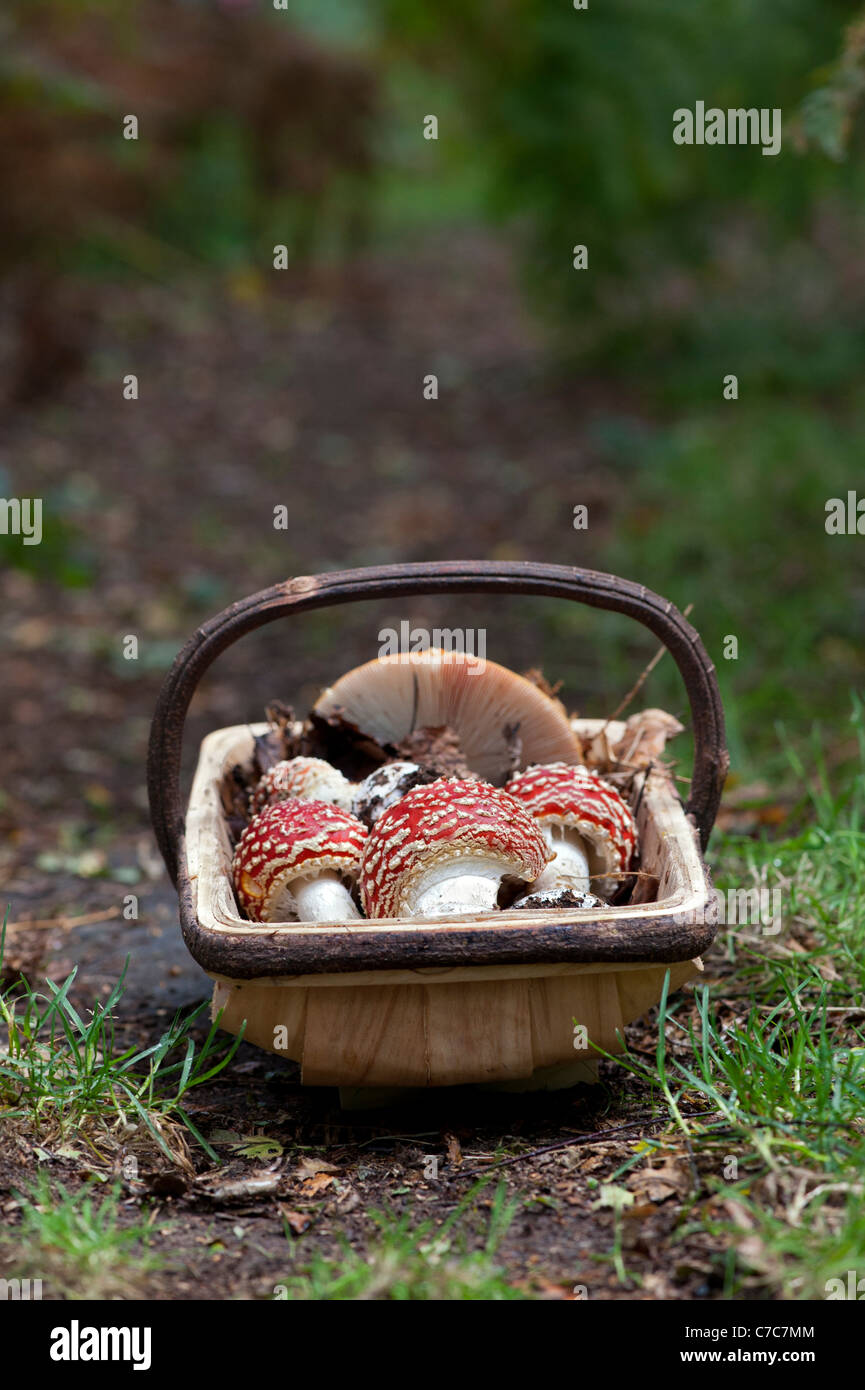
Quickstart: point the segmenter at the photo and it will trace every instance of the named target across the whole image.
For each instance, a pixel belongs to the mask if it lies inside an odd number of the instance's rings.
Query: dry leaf
[[[826,957],[815,958],[814,963],[817,967],[820,976],[826,981],[831,983],[840,981],[841,977],[834,964],[830,958]]]
[[[296,1172],[296,1176],[302,1180],[314,1177],[319,1174],[338,1174],[340,1171],[339,1167],[323,1159],[315,1157],[303,1156],[298,1161]]]
[[[632,1174],[628,1181],[628,1186],[640,1199],[644,1199],[650,1203],[660,1203],[672,1197],[686,1193],[690,1185],[690,1179],[687,1166],[683,1161],[674,1157],[669,1157],[658,1167],[643,1167]]]
[[[580,1155],[577,1156],[583,1160],[576,1165],[582,1173],[591,1174],[608,1166],[609,1161],[606,1155],[595,1153],[590,1153],[584,1157]]]
[[[589,767],[609,770],[616,761],[606,731],[602,728],[588,743],[584,744],[584,758]]]
[[[455,1134],[450,1133],[446,1133],[444,1137],[446,1142],[448,1159],[453,1164],[458,1165],[462,1163],[462,1152],[459,1140]]]
[[[598,1200],[592,1204],[591,1210],[599,1210],[609,1208],[619,1214],[634,1205],[635,1197],[622,1186],[611,1183],[601,1184]]]
[[[557,1284],[541,1276],[534,1276],[530,1283],[516,1286],[528,1288],[533,1284],[543,1301],[576,1301],[572,1285]]]
[[[626,1210],[624,1214],[626,1219],[633,1220],[643,1220],[654,1214],[658,1207],[652,1202],[646,1202],[644,1203],[638,1203]]]
[[[641,875],[636,878],[634,888],[630,900],[630,905],[635,906],[645,903],[653,902],[657,900],[661,880],[655,875],[643,870]]]
[[[318,1196],[329,1188],[334,1182],[334,1178],[326,1173],[320,1172],[302,1182],[301,1191],[304,1197],[313,1198]]]
[[[659,1273],[649,1273],[642,1276],[642,1286],[644,1293],[648,1294],[653,1300],[666,1301],[674,1299],[676,1294],[670,1281],[666,1274],[658,1272]]]
[[[552,700],[556,700],[563,683],[560,679],[554,685],[546,678],[541,669],[533,667],[523,673],[523,678],[538,688]],[[577,717],[575,713],[573,717]]]
[[[615,760],[630,765],[645,766],[662,755],[667,741],[684,731],[684,726],[672,715],[662,709],[645,709],[633,715],[626,722],[626,732],[612,750]]]
[[[280,1211],[287,1225],[294,1235],[301,1235],[310,1225],[312,1220],[311,1216],[281,1206]]]

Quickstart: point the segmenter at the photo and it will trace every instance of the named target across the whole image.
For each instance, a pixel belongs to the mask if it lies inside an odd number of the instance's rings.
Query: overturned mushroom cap
[[[280,802],[292,799],[319,800],[350,810],[355,787],[339,771],[324,759],[301,756],[278,762],[268,769],[255,787],[250,800],[250,808],[253,813]]]
[[[636,841],[636,826],[630,809],[617,791],[585,768],[557,764],[535,766],[514,778],[507,784],[506,791],[528,809],[547,833],[549,846],[556,850],[560,843],[562,859],[566,859],[567,843],[553,839],[553,831],[563,827],[584,845],[592,889],[606,895],[613,893],[620,882],[616,876],[629,868]],[[537,889],[545,889],[563,881],[554,860]]]
[[[451,912],[493,911],[498,890],[504,876],[533,882],[550,858],[545,842],[530,814],[502,790],[475,781],[444,779],[411,790],[382,816],[370,834],[362,860],[360,885],[363,904],[368,917],[425,916],[447,915]]]
[[[325,718],[339,714],[379,742],[400,743],[413,729],[447,726],[457,734],[467,766],[481,778],[499,785],[518,767],[543,762],[577,763],[580,752],[563,706],[533,684],[498,664],[463,653],[431,649],[416,653],[383,657],[349,671],[319,697],[314,711]]]
[[[345,886],[338,880],[356,878],[367,834],[365,827],[346,811],[320,801],[283,801],[264,810],[249,823],[240,840],[233,859],[233,880],[239,904],[251,920],[265,922],[286,920],[294,914],[304,920],[328,920],[335,910],[334,921],[358,916]],[[316,908],[308,915],[297,910],[297,901],[305,885],[322,879],[328,884],[326,911],[322,913]]]

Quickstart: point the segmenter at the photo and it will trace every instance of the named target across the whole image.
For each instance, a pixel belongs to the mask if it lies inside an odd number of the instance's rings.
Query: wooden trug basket
[[[163,685],[152,724],[147,783],[156,838],[178,892],[182,930],[190,953],[215,982],[213,1006],[223,1028],[269,1050],[300,1062],[302,1084],[340,1086],[344,1103],[375,1103],[394,1089],[477,1083],[519,1089],[563,1086],[596,1078],[596,1048],[618,1051],[623,1027],[659,1000],[667,970],[674,989],[701,968],[698,958],[711,942],[710,884],[702,853],[715,817],[728,764],[718,681],[698,635],[673,605],[641,586],[605,574],[559,566],[478,561],[389,566],[296,578],[240,601],[203,626],[180,653]],[[219,789],[227,770],[251,758],[255,726],[242,725],[214,731],[203,742],[186,818],[183,814],[179,780],[181,743],[186,713],[197,683],[214,658],[242,635],[279,617],[337,603],[444,591],[520,593],[564,597],[634,616],[666,644],[680,669],[690,700],[695,748],[690,798],[683,809],[669,775],[657,768],[634,786],[643,866],[660,880],[655,902],[584,910],[509,911],[471,918],[320,924],[251,925],[239,916],[231,885],[231,847]],[[574,721],[576,733],[595,733],[603,721]],[[581,1024],[591,1044],[577,1052]],[[613,743],[622,729],[612,724],[607,733]]]

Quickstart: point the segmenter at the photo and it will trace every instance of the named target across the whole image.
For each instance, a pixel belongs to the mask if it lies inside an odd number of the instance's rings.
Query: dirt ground
[[[702,1299],[720,1296],[723,1286],[722,1242],[698,1226],[708,1215],[725,1216],[709,1199],[697,1161],[679,1157],[636,1167],[627,1180],[636,1200],[624,1217],[622,1249],[629,1280],[622,1285],[613,1271],[614,1215],[598,1206],[599,1191],[646,1137],[664,1135],[646,1092],[603,1062],[601,1083],[555,1094],[503,1095],[468,1087],[408,1096],[400,1105],[381,1110],[341,1111],[336,1090],[301,1088],[297,1066],[243,1044],[228,1070],[189,1100],[186,1112],[221,1155],[218,1167],[191,1144],[191,1168],[170,1164],[153,1145],[137,1146],[137,1171],[130,1177],[121,1154],[104,1163],[65,1155],[69,1146],[39,1142],[42,1167],[72,1189],[95,1173],[122,1183],[123,1209],[130,1220],[146,1208],[162,1267],[132,1287],[124,1280],[122,1295],[161,1299],[268,1298],[283,1280],[305,1269],[313,1251],[337,1260],[346,1240],[363,1252],[375,1238],[374,1212],[405,1214],[415,1223],[444,1221],[481,1177],[489,1176],[461,1229],[468,1249],[479,1248],[498,1184],[519,1209],[495,1257],[511,1284],[544,1299]],[[132,953],[130,988],[119,1012],[121,1043],[145,1046],[157,1039],[176,1002],[199,1001],[207,982],[180,958],[177,935],[167,927],[117,933],[107,950],[104,932],[90,931],[81,947],[64,946],[50,962],[55,979],[75,960],[87,974],[80,1007],[94,985],[106,989],[123,950]],[[7,1134],[0,1163],[0,1206],[36,1167],[35,1141],[19,1134]],[[650,1023],[629,1028],[631,1047],[650,1058],[657,1039]],[[289,1252],[286,1227],[295,1239]]]
[[[57,979],[77,964],[76,1000],[83,1006],[108,993],[129,956],[128,989],[118,1015],[124,1039],[152,1042],[174,1013],[206,998],[209,983],[182,947],[173,895],[150,836],[143,782],[148,723],[165,667],[196,624],[231,600],[289,575],[387,561],[474,556],[596,563],[613,484],[592,451],[590,424],[610,406],[597,383],[560,383],[540,372],[538,332],[525,321],[505,254],[486,238],[468,237],[405,261],[372,262],[318,280],[235,278],[218,285],[93,286],[98,326],[88,370],[25,410],[7,411],[0,432],[4,488],[45,498],[46,544],[0,579],[5,727],[1,866],[12,923],[67,919],[67,926],[11,927],[6,964]],[[314,1249],[335,1255],[342,1235],[362,1245],[375,1207],[444,1218],[488,1161],[612,1127],[612,1135],[509,1164],[499,1176],[522,1204],[499,1252],[512,1282],[560,1299],[583,1283],[593,1297],[711,1298],[722,1288],[717,1240],[681,1224],[691,1201],[708,1202],[694,1164],[641,1191],[624,1224],[625,1260],[643,1283],[622,1289],[612,1271],[613,1213],[597,1209],[597,1183],[615,1173],[652,1117],[648,1097],[605,1063],[603,1084],[553,1095],[507,1096],[464,1090],[422,1096],[388,1112],[340,1112],[335,1092],[301,1090],[295,1067],[243,1045],[228,1072],[191,1098],[191,1118],[223,1154],[223,1169],[193,1150],[194,1177],[152,1154],[123,1188],[130,1213],[146,1198],[166,1265],[143,1289],[154,1298],[263,1298]],[[194,704],[185,749],[187,770],[204,731],[260,715],[273,694],[305,704],[319,686],[369,654],[380,610],[339,625],[331,613],[311,616],[302,636],[270,629],[221,660]],[[477,601],[471,621],[499,634],[499,653],[519,669],[543,660],[536,630]],[[0,1159],[0,1203],[37,1165],[33,1141],[7,1133]],[[72,1186],[86,1176],[86,1164],[54,1154],[49,1173]],[[574,503],[590,503],[599,524],[585,539],[570,526]],[[271,1191],[230,1196],[229,1183],[265,1173]],[[282,1146],[272,1159],[237,1153],[256,1134]],[[448,404],[423,400],[422,378],[435,371]],[[123,921],[119,905],[130,892],[139,898],[138,921]],[[134,370],[140,399],[123,400],[121,378]],[[273,507],[289,506],[289,530],[273,530]],[[653,1029],[636,1027],[630,1040],[653,1050]],[[439,608],[420,600],[411,615],[435,621]],[[126,636],[138,636],[139,659],[123,659]],[[287,1259],[285,1221],[296,1234],[295,1253]],[[424,1177],[429,1156],[439,1156],[438,1178]]]

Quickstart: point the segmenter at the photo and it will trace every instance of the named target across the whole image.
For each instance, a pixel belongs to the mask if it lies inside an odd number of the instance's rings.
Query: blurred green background
[[[388,561],[466,557],[541,559],[619,572],[687,605],[720,671],[737,783],[759,800],[788,771],[780,734],[798,741],[820,720],[838,779],[854,754],[850,692],[864,683],[865,537],[826,535],[825,501],[865,486],[863,168],[858,109],[865,85],[865,13],[839,0],[610,1],[579,12],[559,0],[289,0],[284,10],[240,0],[29,0],[5,8],[0,66],[0,177],[9,194],[0,217],[0,362],[7,400],[0,435],[0,494],[44,497],[44,544],[4,536],[2,625],[8,742],[3,813],[19,852],[75,803],[112,825],[141,822],[145,729],[163,670],[194,626],[230,600],[291,574]],[[655,649],[651,639],[623,621],[553,602],[419,601],[404,613],[363,605],[255,636],[224,659],[194,707],[193,732],[256,716],[275,693],[303,704],[351,663],[374,655],[379,627],[401,620],[488,628],[488,655],[523,669],[541,665],[572,707],[599,716],[617,705]],[[783,109],[783,150],[773,159],[753,147],[679,147],[672,142],[673,110],[695,104]],[[672,662],[661,662],[642,695],[684,714]],[[139,661],[123,660],[122,636],[139,635]],[[573,270],[572,246],[588,245],[589,270]],[[138,375],[139,399],[123,400],[125,374]],[[289,506],[289,529],[273,529],[273,507]],[[439,400],[423,399],[426,374],[438,375]],[[139,118],[139,139],[121,138],[126,115]],[[576,505],[589,507],[588,529],[573,529]],[[273,246],[287,246],[287,269],[273,269]],[[738,400],[722,397],[728,373],[738,376]],[[426,116],[438,117],[438,140],[423,139]],[[724,659],[726,637],[738,638],[738,659]]]

